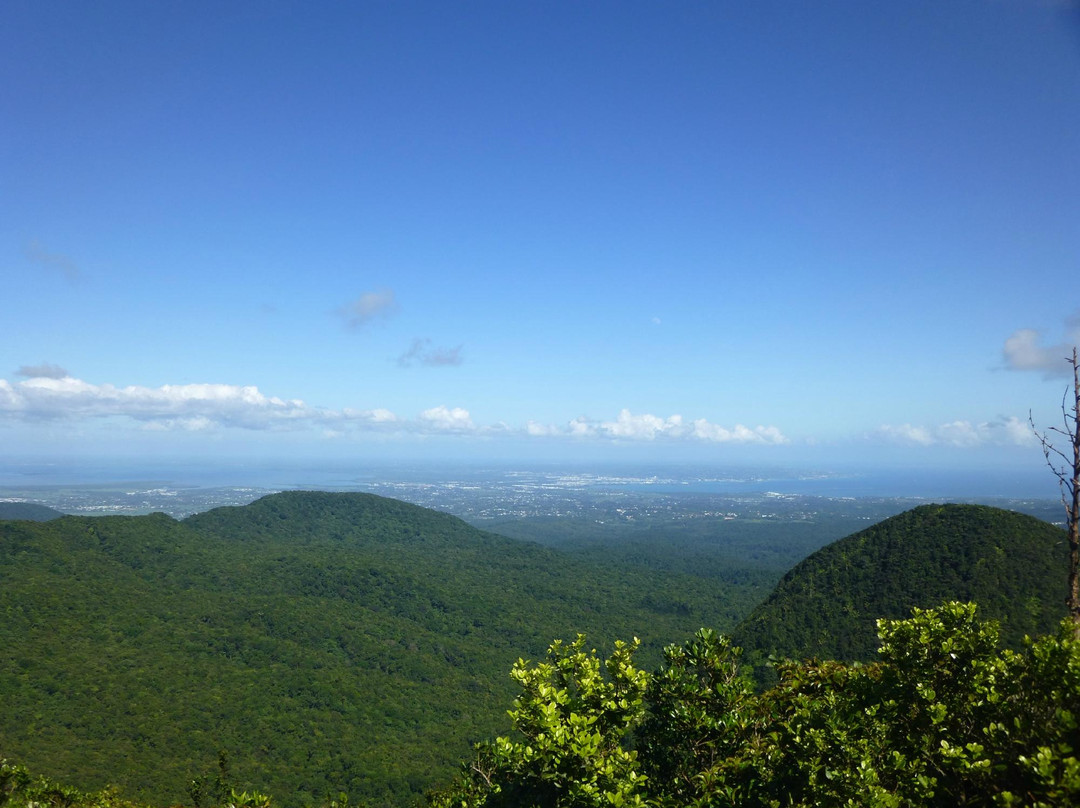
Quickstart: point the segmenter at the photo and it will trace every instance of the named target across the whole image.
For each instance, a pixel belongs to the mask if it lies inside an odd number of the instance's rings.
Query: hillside
[[[971,505],[926,505],[903,513],[821,548],[794,567],[733,634],[734,642],[759,660],[766,655],[863,660],[876,658],[876,618],[904,618],[913,607],[930,607],[947,600],[977,601],[982,617],[1000,621],[1004,644],[1017,648],[1025,634],[1050,632],[1065,614],[1067,555],[1062,529],[1026,515],[990,507]]]
[[[136,517],[66,517],[47,522],[0,521],[0,672],[2,754],[86,790],[117,783],[127,796],[165,804],[186,801],[189,781],[216,768],[218,749],[229,752],[235,782],[274,794],[279,805],[301,805],[341,792],[372,805],[407,804],[433,783],[446,778],[473,742],[504,729],[511,685],[505,674],[518,657],[539,657],[551,639],[586,632],[597,646],[634,634],[646,641],[643,658],[658,661],[660,647],[707,624],[727,628],[737,620],[722,589],[701,578],[585,562],[546,548],[474,529],[454,517],[373,495],[290,492],[176,521],[162,514]]]
[[[19,520],[46,521],[61,517],[63,513],[45,505],[36,503],[24,502],[0,501],[0,520]]]

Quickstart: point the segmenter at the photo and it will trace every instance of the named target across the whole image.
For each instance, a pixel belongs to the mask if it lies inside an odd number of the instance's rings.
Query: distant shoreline
[[[975,471],[895,469],[834,471],[740,466],[664,465],[627,464],[620,466],[494,465],[356,465],[167,463],[102,461],[64,463],[0,462],[0,499],[37,502],[71,514],[137,514],[159,510],[179,517],[225,505],[240,505],[281,490],[359,491],[379,494],[469,517],[506,502],[528,502],[530,515],[565,514],[565,503],[585,499],[665,497],[684,500],[683,508],[693,509],[690,500],[780,496],[837,499],[893,499],[912,503],[958,501],[1010,506],[1009,502],[1057,503],[1058,496],[1050,473],[996,469]]]

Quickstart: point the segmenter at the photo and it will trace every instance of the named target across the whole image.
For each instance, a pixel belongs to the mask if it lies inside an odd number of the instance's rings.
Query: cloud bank
[[[790,442],[775,426],[749,428],[740,424],[727,428],[711,423],[704,419],[685,421],[681,415],[674,415],[664,418],[650,414],[634,414],[624,408],[614,421],[595,421],[582,417],[573,420],[564,428],[530,422],[526,428],[528,434],[536,436],[556,436],[563,435],[578,438],[600,438],[621,441],[655,441],[666,440],[714,443],[750,443],[776,445]]]
[[[500,423],[478,426],[467,409],[440,404],[420,411],[414,418],[402,417],[387,409],[330,409],[310,406],[303,401],[267,395],[252,385],[208,384],[164,385],[159,387],[98,385],[71,376],[57,366],[45,364],[20,369],[25,381],[0,380],[0,422],[33,421],[61,422],[94,419],[128,420],[152,431],[204,431],[231,429],[274,431],[316,429],[329,436],[363,433],[430,435],[512,436],[622,442],[682,441],[703,443],[782,444],[789,442],[777,427],[718,426],[704,419],[684,420],[679,414],[665,417],[622,410],[615,419],[606,421],[579,417],[562,426],[544,425],[531,421],[519,429]]]
[[[718,425],[703,418],[689,419],[677,414],[666,416],[622,410],[612,419],[603,420],[580,416],[562,424],[547,424],[532,420],[521,426],[477,423],[467,408],[439,403],[406,417],[385,408],[324,408],[312,406],[299,399],[268,395],[255,386],[205,383],[154,387],[96,384],[73,377],[56,365],[46,363],[19,368],[20,381],[0,379],[0,425],[35,422],[76,424],[93,420],[123,426],[124,421],[146,431],[211,433],[232,430],[275,432],[307,432],[326,438],[372,435],[383,436],[451,436],[490,440],[513,438],[528,440],[647,445],[651,444],[781,446],[792,442],[777,426]],[[958,420],[936,425],[884,425],[864,436],[868,440],[912,447],[947,447],[967,449],[989,446],[1033,446],[1037,443],[1027,421],[1014,416],[1002,416],[990,422]]]
[[[316,414],[301,401],[264,396],[256,387],[221,384],[166,385],[158,387],[95,385],[73,377],[38,374],[16,384],[0,379],[0,416],[33,420],[124,417],[160,428],[204,429],[213,425],[254,429],[266,429],[293,420],[309,419]]]
[[[422,412],[419,417],[419,421],[430,426],[436,432],[453,432],[457,433],[472,432],[476,430],[468,411],[459,407],[451,408],[441,405]]]
[[[882,425],[870,437],[892,443],[913,446],[942,446],[964,448],[973,448],[981,446],[1033,446],[1037,442],[1028,422],[1013,416],[999,418],[994,421],[975,423],[965,420],[959,420],[935,426],[920,426],[908,424],[896,425]]]

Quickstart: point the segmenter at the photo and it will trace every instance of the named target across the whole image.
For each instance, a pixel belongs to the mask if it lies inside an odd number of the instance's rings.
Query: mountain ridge
[[[62,517],[63,513],[44,504],[30,502],[12,501],[0,501],[0,521],[7,520],[19,520],[46,521]]]

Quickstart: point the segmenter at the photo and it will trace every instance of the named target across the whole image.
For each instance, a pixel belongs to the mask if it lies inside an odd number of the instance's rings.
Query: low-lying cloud
[[[257,387],[215,384],[166,385],[159,387],[97,385],[69,376],[36,375],[22,382],[13,383],[0,379],[0,415],[33,420],[122,417],[164,428],[203,429],[215,426],[266,429],[294,420],[310,419],[318,414],[299,400],[287,400],[262,394]]]
[[[421,410],[415,417],[402,417],[385,408],[316,408],[299,399],[267,395],[256,386],[206,383],[154,387],[95,384],[71,376],[57,366],[45,364],[19,369],[24,381],[0,380],[0,421],[75,421],[95,419],[127,420],[151,431],[209,431],[227,429],[289,431],[309,429],[331,436],[359,433],[418,435],[468,435],[491,438],[500,436],[628,442],[676,441],[719,443],[783,444],[789,442],[777,427],[723,427],[703,419],[685,420],[679,415],[662,417],[646,413],[634,414],[624,408],[614,420],[575,419],[562,426],[550,426],[531,421],[519,429],[501,422],[478,426],[468,409],[441,404]]]
[[[686,420],[679,414],[663,417],[647,413],[635,414],[624,408],[613,421],[596,421],[581,417],[575,419],[563,428],[531,422],[526,427],[527,433],[534,436],[566,436],[578,438],[596,438],[620,441],[653,441],[666,440],[717,443],[749,443],[778,445],[790,442],[776,426],[759,426],[752,428],[737,424],[729,428],[711,423],[705,419]]]
[[[965,420],[958,420],[934,426],[905,424],[880,426],[871,436],[892,443],[913,446],[942,446],[962,448],[972,448],[989,445],[998,446],[1010,445],[1033,446],[1037,441],[1028,422],[1015,416],[1002,417],[996,420],[978,423]]]
[[[459,407],[451,408],[441,405],[421,412],[419,422],[429,425],[437,432],[474,432],[476,428],[468,411]]]
[[[300,400],[267,395],[252,385],[208,384],[164,385],[160,387],[97,385],[66,375],[61,378],[39,375],[17,382],[0,379],[0,420],[47,421],[73,421],[91,419],[127,419],[153,431],[204,431],[227,428],[275,431],[318,428],[326,432],[367,431],[431,434],[475,430],[467,411],[457,408],[437,407],[424,412],[416,419],[401,418],[386,408],[364,409],[345,408],[340,410],[313,407]]]
[[[711,444],[777,446],[791,442],[777,426],[718,425],[703,418],[689,419],[677,414],[664,416],[622,409],[613,419],[576,418],[562,424],[547,424],[533,420],[520,427],[500,422],[479,425],[467,408],[439,403],[406,417],[385,408],[326,408],[311,406],[302,400],[265,394],[257,386],[207,383],[159,386],[96,384],[73,377],[57,365],[44,364],[20,367],[18,380],[0,379],[0,424],[23,422],[77,423],[93,420],[135,424],[141,429],[159,432],[212,432],[226,430],[310,432],[329,437],[371,434],[387,436],[468,436],[487,439],[508,438],[644,444],[656,443]],[[906,446],[973,448],[985,446],[1031,446],[1037,442],[1027,421],[1014,416],[1003,416],[987,422],[956,420],[935,425],[882,425],[867,438]]]

